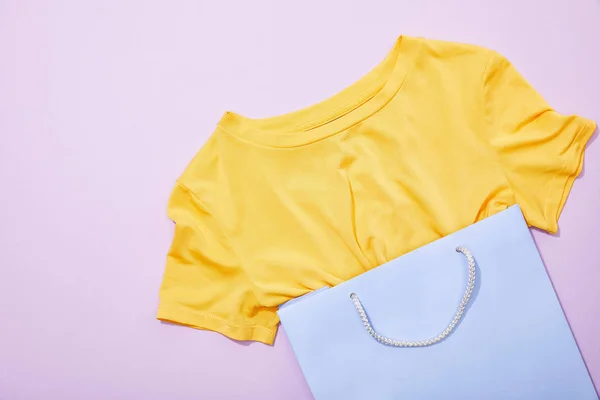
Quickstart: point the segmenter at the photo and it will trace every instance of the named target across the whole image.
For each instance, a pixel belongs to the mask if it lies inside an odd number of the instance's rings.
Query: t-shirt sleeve
[[[542,97],[507,60],[496,52],[492,52],[484,74],[483,83],[486,119],[489,129],[489,141],[519,205],[520,205],[528,224],[555,234],[558,229],[558,219],[574,181],[581,171],[585,146],[595,130],[596,126],[595,122],[575,115],[562,115],[549,106]]]
[[[171,196],[168,207],[168,215],[175,223],[175,232],[172,244],[167,257],[167,262],[160,291],[160,301],[157,318],[162,320],[190,326],[195,328],[215,331],[235,340],[250,340],[273,344],[277,323],[275,309],[261,306],[253,287],[220,224],[199,199],[185,187],[178,183]]]

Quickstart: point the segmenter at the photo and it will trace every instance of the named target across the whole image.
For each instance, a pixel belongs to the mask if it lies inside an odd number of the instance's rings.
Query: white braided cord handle
[[[433,345],[445,339],[456,327],[463,315],[474,288],[475,284],[476,274],[475,261],[470,251],[462,246],[458,246],[455,251],[462,253],[467,258],[468,264],[468,280],[466,288],[460,304],[454,317],[444,330],[436,336],[429,339],[418,341],[397,340],[383,336],[376,332],[372,326],[359,298],[354,292],[350,296],[367,332],[376,340],[382,344],[394,347],[425,347]]]

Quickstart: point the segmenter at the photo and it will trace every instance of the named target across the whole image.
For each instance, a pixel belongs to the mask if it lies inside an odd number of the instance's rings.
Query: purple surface
[[[0,399],[311,399],[284,333],[280,333],[273,347],[255,343],[242,345],[214,333],[163,324],[154,319],[159,284],[173,228],[164,211],[173,183],[211,132],[222,112],[228,108],[249,116],[269,116],[306,106],[333,94],[359,78],[384,57],[399,33],[481,44],[504,53],[557,110],[600,120],[600,30],[600,4],[597,0],[488,2],[484,8],[479,1],[382,1],[359,5],[347,1],[311,2],[251,1],[54,1],[0,1]],[[587,150],[584,176],[576,182],[561,219],[559,235],[534,234],[594,380],[600,384],[600,244],[600,145],[597,140]]]

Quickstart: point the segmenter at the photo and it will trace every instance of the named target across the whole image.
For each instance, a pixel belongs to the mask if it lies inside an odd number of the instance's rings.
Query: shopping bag
[[[513,206],[501,212],[371,270],[333,288],[324,288],[284,304],[278,311],[282,324],[313,395],[318,400],[345,399],[376,400],[399,399],[470,399],[585,400],[598,398],[583,360],[519,207]]]

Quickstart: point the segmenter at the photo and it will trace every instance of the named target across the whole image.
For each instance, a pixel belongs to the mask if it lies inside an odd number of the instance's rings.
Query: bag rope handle
[[[372,326],[361,302],[357,295],[353,292],[350,296],[367,332],[377,341],[382,344],[394,347],[425,347],[433,345],[445,339],[456,327],[463,315],[474,288],[475,284],[476,274],[475,261],[470,251],[462,246],[458,246],[455,251],[462,253],[466,257],[468,264],[468,279],[467,286],[457,311],[452,320],[443,331],[436,336],[427,340],[415,341],[398,340],[383,336],[376,332]]]

